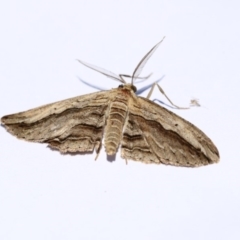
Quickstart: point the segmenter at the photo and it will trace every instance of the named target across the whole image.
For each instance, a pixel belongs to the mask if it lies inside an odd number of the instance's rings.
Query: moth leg
[[[152,93],[155,86],[157,86],[159,90],[166,98],[171,104],[173,106],[177,108],[178,109],[191,109],[189,108],[193,106],[200,106],[200,104],[195,100],[191,100],[190,105],[190,107],[179,107],[180,106],[175,105],[165,93],[163,89],[160,86],[160,85],[155,82],[152,86],[147,96],[147,99],[149,99]]]
[[[100,151],[99,151],[96,156],[95,158],[95,162],[96,161],[99,155]]]
[[[95,162],[96,161],[100,153],[102,146],[102,142],[100,142],[99,145],[98,149],[96,149],[96,153],[97,153],[95,158]]]
[[[151,96],[154,88],[156,86],[156,82],[154,83],[153,84],[146,98],[149,99],[150,99]]]
[[[159,90],[166,98],[172,105],[179,109],[188,109],[191,107],[180,107],[174,104],[168,97],[165,93],[163,89],[161,88],[159,84],[156,84]]]

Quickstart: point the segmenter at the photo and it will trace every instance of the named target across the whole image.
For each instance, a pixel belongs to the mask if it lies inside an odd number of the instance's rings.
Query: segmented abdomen
[[[122,136],[123,129],[128,112],[128,106],[127,99],[124,99],[123,96],[119,96],[119,98],[117,97],[112,103],[110,107],[107,123],[105,130],[105,148],[108,155],[113,155],[116,153],[120,143]]]

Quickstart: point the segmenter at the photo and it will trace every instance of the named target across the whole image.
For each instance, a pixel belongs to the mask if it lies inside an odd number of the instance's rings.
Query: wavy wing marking
[[[211,141],[203,132],[193,125],[185,120],[164,108],[144,98],[138,98],[138,106],[134,105],[130,109],[128,122],[123,134],[122,147],[122,157],[128,159],[150,163],[161,163],[171,165],[189,167],[195,167],[218,162],[219,158],[219,154],[217,149]]]
[[[63,152],[91,152],[95,149],[98,153],[100,149],[103,135],[103,131],[105,124],[105,116],[109,103],[108,91],[106,92],[102,92],[90,94],[65,100],[43,106],[15,114],[4,116],[1,120],[2,123],[10,133],[16,136],[16,137],[30,141],[48,143],[50,147],[56,148]]]
[[[157,157],[150,147],[146,140],[142,130],[141,129],[139,125],[140,124],[135,117],[135,116],[129,113],[127,123],[125,128],[123,134],[121,145],[121,157],[125,159],[130,159],[147,163],[160,163],[159,159]]]

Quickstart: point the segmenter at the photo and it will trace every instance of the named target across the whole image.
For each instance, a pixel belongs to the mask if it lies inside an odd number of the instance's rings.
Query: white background
[[[131,74],[140,60],[162,37],[167,37],[145,67],[143,74],[154,73],[152,79],[141,84],[140,88],[165,74],[166,76],[161,84],[165,91],[177,105],[188,105],[190,98],[198,98],[203,107],[184,111],[174,111],[202,129],[213,141],[219,149],[221,158],[219,164],[197,168],[180,168],[161,165],[151,165],[130,161],[127,166],[119,154],[114,162],[107,161],[105,151],[102,151],[98,160],[94,162],[95,154],[71,156],[52,151],[43,144],[30,143],[16,139],[1,126],[0,131],[0,240],[25,239],[43,240],[54,239],[114,240],[131,239],[143,240],[148,239],[219,239],[240,239],[240,109],[239,99],[240,77],[240,5],[238,0],[203,1],[181,0],[135,0],[110,1],[104,0],[72,0],[64,1],[50,0],[32,1],[28,0],[14,1],[9,0],[0,5],[0,116],[26,110],[48,103],[97,91],[79,81],[77,77],[101,87],[110,89],[120,84],[86,68],[74,60],[78,58],[117,73]],[[165,101],[164,97],[156,90],[152,97]]]

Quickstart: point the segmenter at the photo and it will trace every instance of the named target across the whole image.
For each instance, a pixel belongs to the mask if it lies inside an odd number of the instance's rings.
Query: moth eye
[[[137,88],[133,85],[131,85],[131,89],[135,92],[137,91]]]
[[[123,88],[123,85],[122,84],[117,87],[119,88]]]

